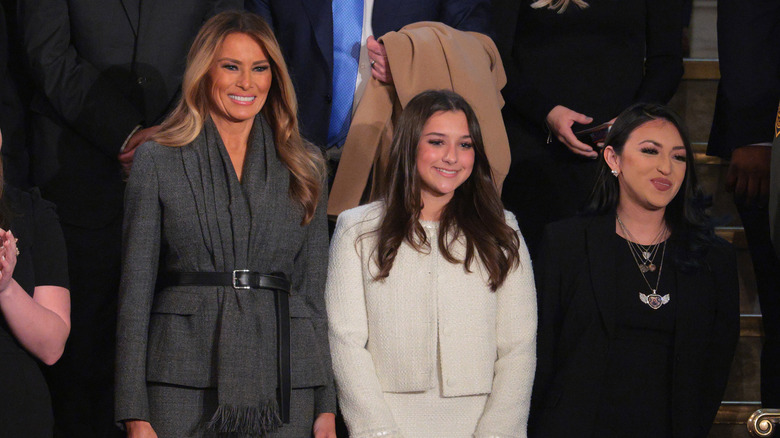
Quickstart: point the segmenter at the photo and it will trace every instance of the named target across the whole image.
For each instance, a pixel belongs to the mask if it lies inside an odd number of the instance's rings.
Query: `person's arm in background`
[[[501,91],[507,106],[514,112],[540,126],[546,125],[550,133],[574,153],[594,159],[597,155],[593,148],[578,140],[574,134],[572,127],[575,123],[588,124],[594,120],[590,117],[564,106],[560,105],[546,97],[524,76],[514,61],[514,52],[517,41],[516,35],[518,24],[523,21],[525,14],[531,11],[530,3],[526,2],[501,0],[495,3],[494,11],[501,11],[501,16],[496,16],[495,21],[500,29],[497,33],[496,43],[500,51],[507,77],[507,86]]]
[[[635,99],[636,102],[653,102],[665,104],[670,100],[677,88],[683,73],[682,50],[682,6],[680,0],[653,0],[646,2],[646,33],[645,73]]]
[[[769,189],[769,165],[771,154],[770,144],[774,136],[773,130],[780,93],[780,30],[780,2],[773,0],[755,0],[747,2],[735,0],[718,0],[718,44],[721,79],[719,84],[715,116],[710,137],[709,152],[731,160],[726,183],[727,190],[733,191],[738,201],[766,200]]]
[[[20,0],[18,5],[20,21],[23,29],[23,39],[33,74],[39,88],[64,122],[108,156],[117,157],[130,134],[145,122],[144,116],[96,67],[81,57],[71,40],[71,23],[68,2],[56,0]]]

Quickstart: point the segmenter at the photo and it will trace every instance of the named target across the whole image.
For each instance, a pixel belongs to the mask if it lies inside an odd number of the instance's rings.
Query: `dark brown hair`
[[[380,280],[388,276],[400,246],[405,240],[418,252],[431,247],[419,219],[422,208],[421,193],[421,182],[416,165],[418,145],[424,125],[432,115],[442,111],[463,112],[466,117],[475,155],[473,170],[469,178],[455,190],[453,197],[441,212],[438,239],[438,248],[449,263],[463,263],[465,271],[470,272],[471,264],[477,254],[489,275],[489,287],[494,291],[504,282],[510,270],[519,265],[519,240],[517,234],[505,221],[503,206],[493,183],[490,166],[485,153],[480,127],[476,116],[469,104],[459,94],[446,90],[428,90],[414,97],[406,106],[396,125],[385,176],[385,214],[377,231],[376,259],[379,270],[374,279]],[[458,260],[452,254],[451,247],[462,235],[466,248],[464,260]]]
[[[680,252],[673,255],[679,267],[685,270],[694,270],[701,267],[707,251],[717,242],[712,221],[707,212],[712,200],[704,194],[698,183],[694,159],[695,155],[685,126],[680,117],[670,109],[662,105],[650,103],[636,103],[622,112],[617,118],[605,140],[605,144],[611,146],[617,155],[621,155],[628,139],[635,130],[646,123],[656,120],[665,120],[674,126],[682,139],[686,154],[686,167],[685,176],[678,192],[665,209],[664,218],[673,239],[681,243]],[[620,189],[618,179],[614,177],[601,152],[595,187],[594,188],[582,213],[586,215],[595,215],[612,214],[618,207],[620,196]]]

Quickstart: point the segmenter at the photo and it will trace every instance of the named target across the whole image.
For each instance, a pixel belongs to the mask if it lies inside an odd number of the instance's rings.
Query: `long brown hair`
[[[182,97],[176,107],[163,123],[161,131],[152,139],[166,146],[183,146],[192,142],[202,130],[204,121],[209,114],[210,102],[208,73],[218,48],[230,33],[243,33],[250,37],[264,49],[269,58],[273,78],[266,102],[261,111],[273,130],[276,147],[280,159],[290,172],[289,196],[304,209],[303,225],[309,223],[314,215],[323,185],[325,170],[324,161],[319,150],[301,137],[298,125],[296,95],[279,44],[270,28],[260,16],[244,11],[227,11],[216,15],[205,23],[196,37],[189,52],[182,85]]]
[[[438,246],[445,259],[451,263],[463,263],[466,271],[471,272],[470,267],[477,254],[488,273],[490,289],[494,291],[503,283],[510,270],[519,264],[519,240],[515,231],[505,223],[503,207],[492,180],[491,171],[485,152],[480,127],[476,116],[469,104],[459,95],[449,90],[428,90],[414,97],[407,105],[399,119],[395,130],[385,177],[385,214],[377,231],[376,261],[379,271],[374,278],[378,280],[388,276],[400,246],[405,240],[418,252],[431,247],[419,219],[423,207],[421,197],[421,182],[416,164],[418,145],[424,125],[431,116],[442,111],[463,112],[466,117],[475,155],[473,170],[469,178],[455,190],[453,197],[441,212],[438,239]],[[451,250],[452,246],[462,236],[465,240],[465,257],[462,261],[454,257]]]

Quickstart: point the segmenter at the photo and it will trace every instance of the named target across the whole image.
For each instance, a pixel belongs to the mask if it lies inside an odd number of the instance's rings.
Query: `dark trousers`
[[[67,247],[71,290],[71,317],[72,327],[63,356],[46,374],[51,391],[55,420],[55,437],[91,438],[118,437],[125,435],[116,427],[113,418],[114,392],[113,377],[114,371],[117,298],[120,273],[121,243],[121,214],[108,225],[99,229],[87,229],[61,223]]]
[[[771,242],[769,228],[768,210],[762,206],[742,204],[737,203],[738,209],[743,224],[754,269],[765,334],[763,347],[761,355],[761,397],[763,406],[769,408],[780,408],[780,264]]]

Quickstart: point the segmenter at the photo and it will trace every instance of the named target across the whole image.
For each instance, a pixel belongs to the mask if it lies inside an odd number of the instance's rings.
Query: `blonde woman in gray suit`
[[[219,14],[204,24],[190,51],[183,84],[183,98],[151,142],[141,146],[136,154],[126,196],[122,281],[120,292],[116,389],[116,419],[127,427],[129,437],[195,437],[231,434],[253,437],[334,437],[335,396],[330,367],[323,295],[327,257],[327,225],[324,211],[323,162],[318,151],[300,138],[296,117],[296,99],[278,44],[265,22],[253,14],[238,11]]]

